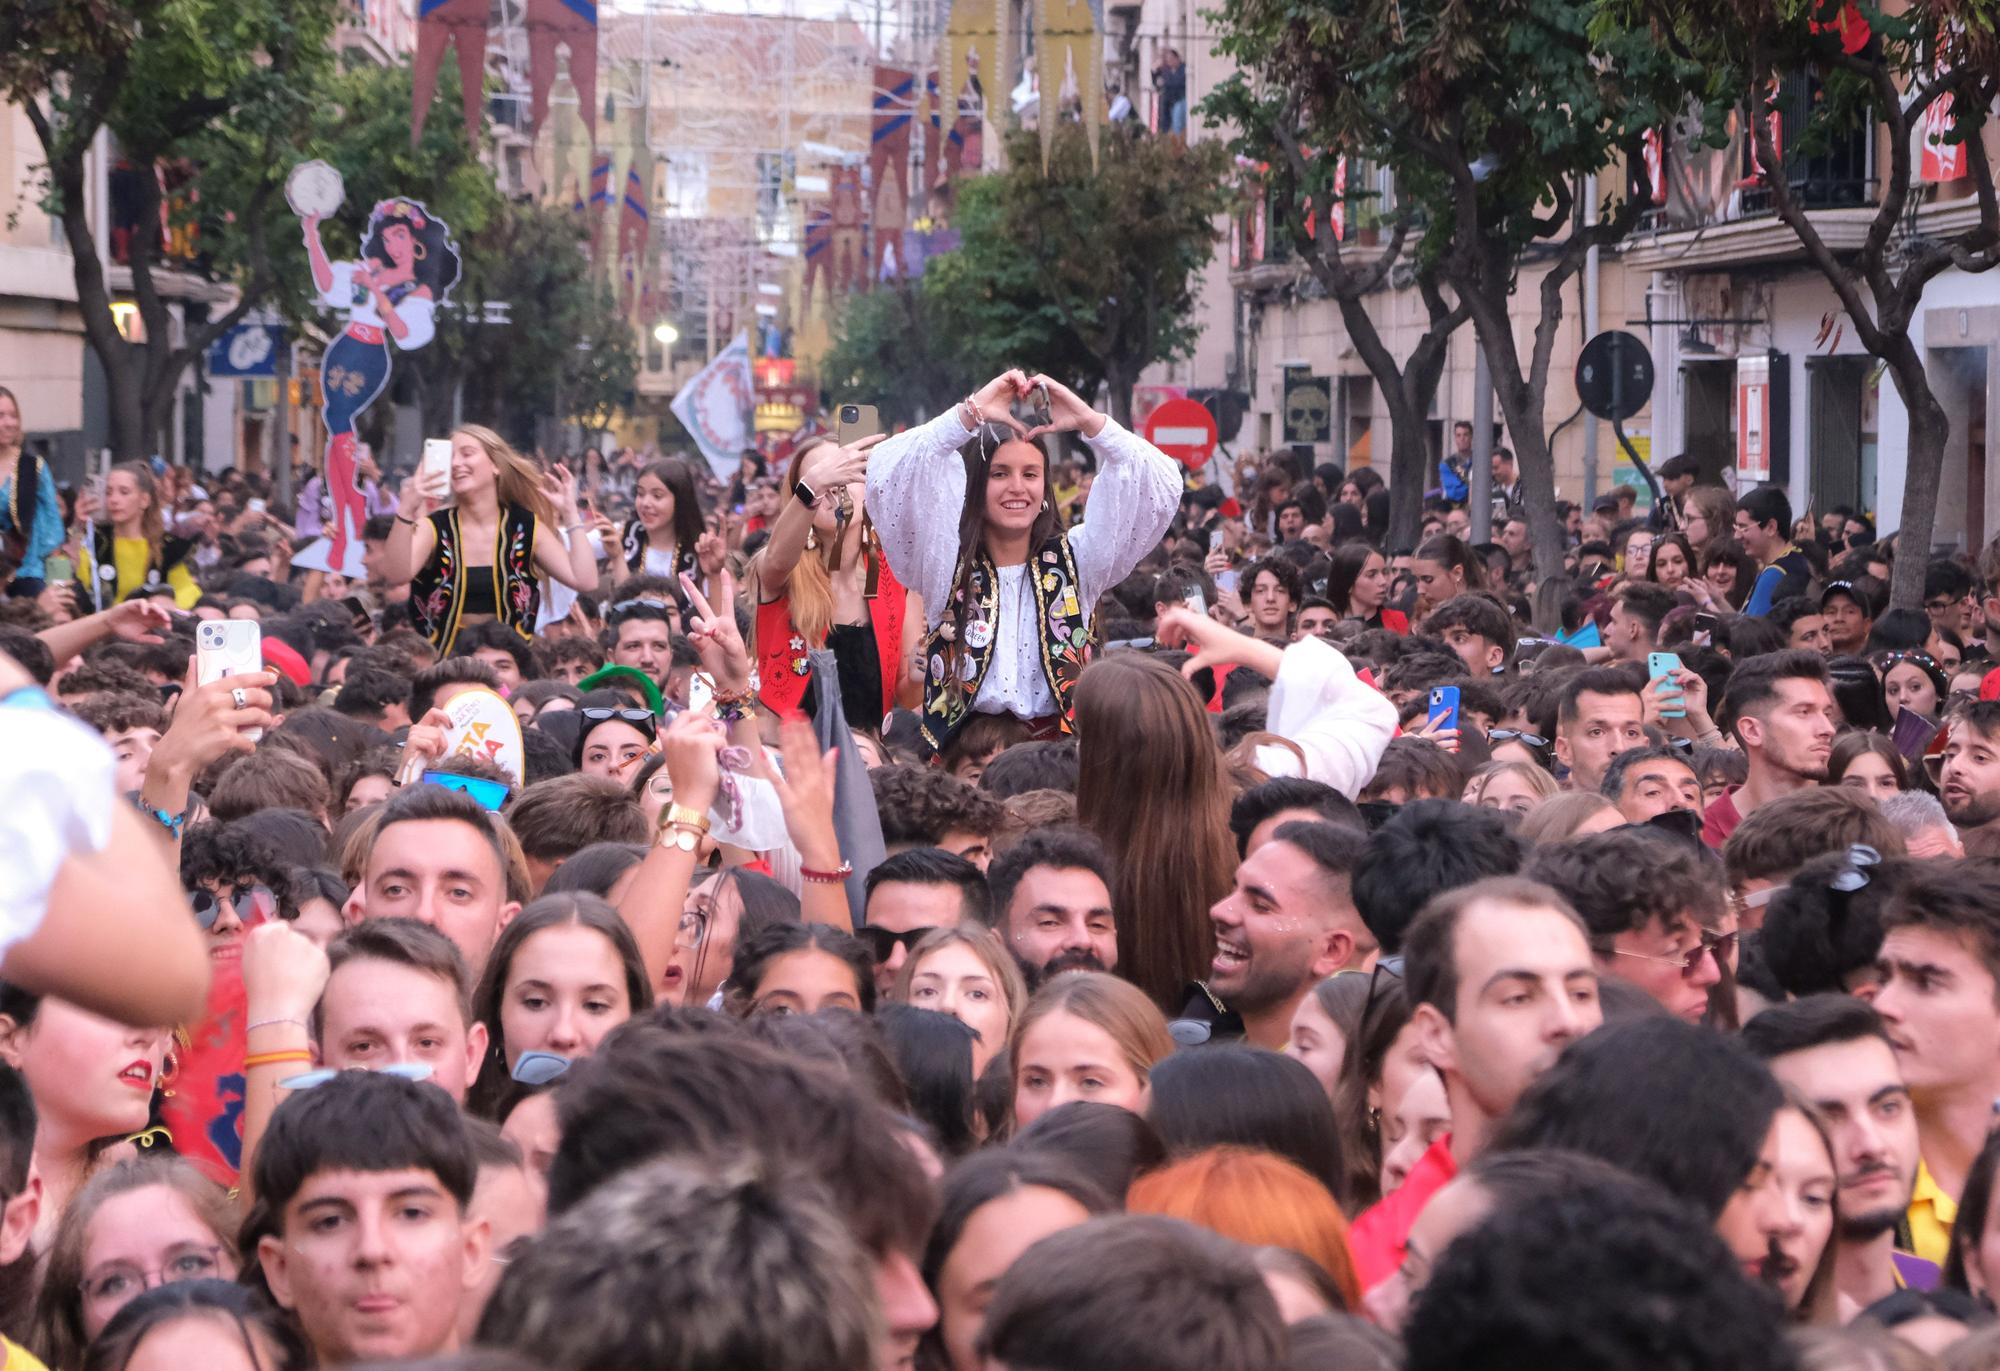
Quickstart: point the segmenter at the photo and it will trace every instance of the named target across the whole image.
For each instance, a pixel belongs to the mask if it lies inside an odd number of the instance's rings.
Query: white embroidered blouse
[[[922,597],[928,630],[934,630],[945,614],[960,553],[958,534],[967,478],[956,451],[972,437],[954,409],[924,425],[885,440],[870,452],[865,503],[896,578]],[[1172,520],[1184,488],[1180,465],[1149,443],[1110,419],[1097,436],[1087,440],[1099,462],[1082,522],[1068,531],[1085,615],[1093,617],[1095,602],[1158,544]],[[974,712],[1011,713],[1026,720],[1052,716],[1058,707],[1042,670],[1035,600],[1025,585],[1026,564],[998,568],[997,638],[990,665],[973,705]]]

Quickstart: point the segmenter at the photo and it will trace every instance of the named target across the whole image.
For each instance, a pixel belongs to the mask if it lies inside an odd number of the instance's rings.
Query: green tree
[[[1227,22],[1258,53],[1257,73],[1267,86],[1296,93],[1297,140],[1387,165],[1418,229],[1415,263],[1449,289],[1473,319],[1520,464],[1538,577],[1559,573],[1563,542],[1555,514],[1553,464],[1544,420],[1548,375],[1565,314],[1564,292],[1595,248],[1617,243],[1644,208],[1635,199],[1600,194],[1604,174],[1639,162],[1643,138],[1713,86],[1696,61],[1661,46],[1644,26],[1615,23],[1600,0],[1236,0]],[[1525,346],[1515,331],[1511,308],[1524,268],[1540,272]]]
[[[1129,422],[1133,387],[1146,366],[1189,356],[1199,332],[1191,318],[1199,278],[1217,239],[1215,219],[1229,207],[1228,157],[1222,146],[1106,130],[1099,165],[1093,168],[1081,126],[1066,123],[1058,130],[1045,173],[1038,134],[1022,129],[1007,135],[1007,170],[964,182],[955,218],[961,246],[931,267],[961,321],[973,355],[990,364],[1037,368],[1092,389],[1107,388],[1113,417]]]
[[[1949,267],[1976,274],[2000,266],[2000,200],[1981,136],[2000,96],[2000,0],[1911,0],[1891,15],[1873,4],[1848,6],[1847,22],[1866,22],[1869,39],[1854,52],[1847,52],[1840,23],[1843,0],[1611,0],[1623,23],[1652,24],[1675,51],[1718,72],[1728,97],[1721,108],[1759,109],[1780,77],[1810,70],[1818,79],[1818,96],[1805,108],[1787,110],[1804,128],[1781,160],[1769,117],[1750,118],[1759,166],[1776,168],[1858,131],[1879,139],[1889,156],[1878,168],[1879,197],[1860,248],[1829,246],[1814,216],[1812,199],[1790,173],[1762,176],[1774,209],[1837,295],[1860,344],[1886,365],[1910,418],[1900,544],[1915,551],[1894,564],[1891,604],[1912,610],[1921,604],[1940,495],[1950,422],[1930,380],[1916,324],[1926,288]],[[1944,103],[1948,142],[1962,144],[1976,210],[1955,226],[1925,224],[1916,217],[1924,196],[1914,163],[1927,122]]]
[[[975,356],[964,321],[953,313],[956,267],[948,257],[933,259],[922,278],[887,283],[845,300],[836,323],[832,344],[819,365],[824,386],[835,403],[851,400],[877,405],[884,423],[894,425],[918,424],[939,413],[1005,367],[1003,363],[981,373],[990,356]]]
[[[120,460],[147,456],[164,431],[179,378],[208,345],[270,295],[278,279],[273,246],[284,227],[283,177],[319,103],[333,66],[331,42],[340,0],[15,0],[0,9],[0,93],[24,109],[42,148],[42,201],[62,227],[72,257],[85,336],[107,375],[112,450]],[[86,187],[87,158],[101,131],[109,133],[135,168],[134,224],[148,227],[162,218],[163,190],[152,170],[172,171],[176,196],[167,209],[174,230],[193,229],[197,260],[164,260],[160,236],[145,230],[131,233],[129,263],[145,343],[129,345],[118,329]],[[206,321],[191,321],[177,342],[159,273],[173,266],[199,270],[234,284],[238,303]]]

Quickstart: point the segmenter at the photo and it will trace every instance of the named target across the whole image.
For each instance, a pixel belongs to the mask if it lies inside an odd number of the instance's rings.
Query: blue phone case
[[[1430,699],[1428,720],[1432,727],[1459,728],[1459,691],[1457,687],[1438,687],[1433,691]]]

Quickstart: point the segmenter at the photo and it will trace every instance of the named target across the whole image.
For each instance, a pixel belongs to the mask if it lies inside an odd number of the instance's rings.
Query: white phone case
[[[260,625],[253,620],[204,620],[196,630],[197,685],[206,685],[229,676],[263,671]],[[254,741],[262,738],[261,728],[244,731]]]

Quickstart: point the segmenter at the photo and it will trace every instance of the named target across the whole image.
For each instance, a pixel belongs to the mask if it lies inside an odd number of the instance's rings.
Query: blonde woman
[[[1028,1000],[1024,979],[1011,953],[993,930],[976,924],[934,929],[915,944],[898,974],[891,997],[898,1002],[949,1014],[973,1028],[980,1035],[973,1049],[973,1073],[976,1079],[1006,1043]]]
[[[461,628],[496,618],[525,639],[533,636],[540,596],[537,577],[544,574],[580,593],[597,589],[598,569],[588,539],[578,536],[565,543],[564,535],[582,530],[574,478],[563,464],[542,477],[493,430],[471,424],[454,431],[448,488],[422,488],[418,476],[405,481],[382,563],[387,582],[411,581],[411,616],[441,655],[450,655]]]
[[[833,652],[845,715],[851,727],[874,734],[897,702],[922,621],[907,590],[890,569],[864,507],[867,452],[879,439],[867,438],[845,447],[826,441],[807,444],[794,454],[783,479],[786,494],[766,544],[750,566],[756,589],[754,655],[758,665],[759,702],[781,715],[806,708],[812,688],[808,652],[823,647]]]
[[[1483,766],[1468,783],[1462,797],[1465,803],[1498,810],[1505,813],[1525,816],[1561,792],[1553,777],[1541,767],[1521,762],[1499,761]]]
[[[1108,1104],[1144,1115],[1150,1100],[1150,1074],[1155,1065],[1174,1051],[1174,1042],[1162,1013],[1140,989],[1115,976],[1097,971],[1064,974],[1042,986],[1016,1021],[1010,1043],[1010,1063],[1014,1088],[1013,1121],[1017,1133],[1045,1113],[1066,1103],[1084,1101]]]

